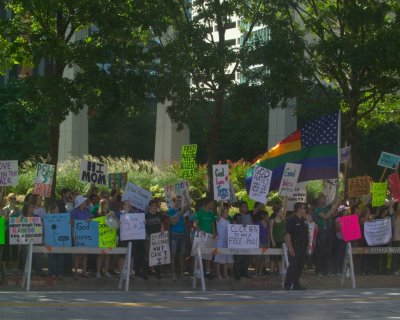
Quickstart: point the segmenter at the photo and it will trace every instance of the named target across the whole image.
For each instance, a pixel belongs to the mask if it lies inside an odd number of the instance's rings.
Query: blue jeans
[[[54,253],[49,253],[48,256],[48,267],[49,275],[52,276],[63,276],[64,274],[64,254]]]

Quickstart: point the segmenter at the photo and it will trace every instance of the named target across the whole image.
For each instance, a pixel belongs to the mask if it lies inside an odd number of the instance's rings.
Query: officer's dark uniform
[[[302,288],[300,287],[299,280],[304,267],[307,255],[308,235],[308,226],[307,221],[303,218],[298,218],[295,214],[287,221],[286,228],[286,233],[290,234],[291,238],[291,242],[295,253],[294,257],[289,254],[288,256],[289,260],[289,266],[287,270],[284,287],[287,289],[291,289],[293,285],[294,290]]]

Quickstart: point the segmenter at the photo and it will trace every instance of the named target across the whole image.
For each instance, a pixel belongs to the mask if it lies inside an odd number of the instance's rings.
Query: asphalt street
[[[102,291],[74,292],[0,292],[0,319],[26,319],[32,320],[36,319],[79,320],[94,319],[98,320],[151,319],[175,320],[184,319],[227,319],[231,320],[240,319],[310,319],[400,319],[400,290],[394,289],[361,289],[355,290],[347,289],[345,290],[269,291],[237,291],[233,292],[223,291],[202,292],[194,291],[151,291],[120,292]]]

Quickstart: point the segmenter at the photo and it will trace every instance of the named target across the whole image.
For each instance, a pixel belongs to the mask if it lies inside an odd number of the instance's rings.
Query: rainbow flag
[[[246,185],[248,190],[250,188],[254,165],[257,164],[273,171],[270,190],[277,190],[279,187],[284,168],[286,163],[296,163],[302,165],[298,181],[299,182],[322,179],[334,179],[338,177],[338,146],[339,114],[329,114],[312,121],[277,144],[255,160],[252,166],[246,173]]]

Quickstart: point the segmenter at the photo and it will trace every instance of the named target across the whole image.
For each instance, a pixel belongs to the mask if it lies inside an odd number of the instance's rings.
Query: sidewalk
[[[74,280],[72,276],[54,280],[49,277],[42,277],[32,276],[31,291],[118,291],[119,277],[96,279],[94,274],[91,274],[90,278],[81,278]],[[218,280],[220,279],[206,280],[206,286],[207,290],[229,291],[262,290],[281,290],[281,276],[269,275],[261,277],[253,277],[249,279],[243,278],[240,280],[230,279]],[[130,291],[201,291],[200,279],[198,280],[196,289],[192,289],[192,277],[173,281],[171,275],[162,275],[161,280],[150,275],[148,280],[137,278],[130,280]],[[393,275],[370,275],[368,276],[356,275],[356,280],[357,288],[396,288],[400,287],[400,277]],[[334,276],[328,276],[318,277],[311,271],[306,271],[300,282],[308,289],[321,290],[340,289],[340,277]],[[24,291],[19,284],[21,280],[21,276],[7,276],[1,286],[0,284],[0,291]],[[346,277],[344,288],[351,289],[351,279]]]

